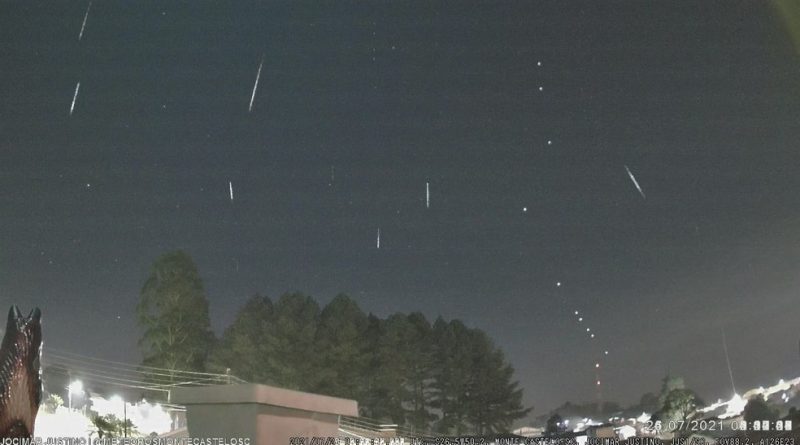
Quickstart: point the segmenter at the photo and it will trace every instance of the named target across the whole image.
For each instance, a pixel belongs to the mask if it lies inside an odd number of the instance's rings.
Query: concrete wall
[[[251,444],[255,444],[258,436],[258,405],[254,404],[193,404],[187,406],[187,426],[190,437],[251,438]]]
[[[357,405],[355,401],[261,385],[246,384],[242,385],[224,385],[174,389],[171,395],[171,402],[186,406],[189,437],[249,438],[251,445],[289,445],[289,437],[338,437],[338,415],[357,416]]]

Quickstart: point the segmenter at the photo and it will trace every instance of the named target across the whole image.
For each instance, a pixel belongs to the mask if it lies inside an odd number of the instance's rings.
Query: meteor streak
[[[88,17],[89,12],[92,4],[91,0],[87,7],[80,31],[79,34],[79,42],[82,38]]]
[[[645,194],[634,176],[626,164],[624,167],[627,172],[629,177],[640,194],[643,198],[643,199],[647,199],[646,198]]]
[[[426,208],[429,208],[430,206],[430,195],[429,182],[426,182]]]
[[[70,117],[73,113],[74,109],[79,90],[80,84],[80,82],[78,82],[76,86],[73,98],[70,109]]]
[[[257,87],[258,85],[263,64],[263,56],[259,66],[253,89],[249,106],[249,112],[251,112],[253,107],[254,100],[256,93]]]

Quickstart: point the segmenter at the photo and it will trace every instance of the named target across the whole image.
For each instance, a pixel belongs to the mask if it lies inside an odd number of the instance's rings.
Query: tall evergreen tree
[[[320,313],[319,306],[313,298],[299,293],[285,294],[275,303],[273,322],[264,341],[268,352],[265,358],[267,366],[273,374],[271,380],[280,386],[296,390],[311,391],[318,385],[318,378],[319,362],[316,352],[315,342]]]
[[[359,403],[360,415],[366,417],[384,421],[392,421],[391,410],[386,407],[390,405],[388,389],[384,383],[386,370],[383,368],[380,353],[385,327],[385,321],[370,313],[367,318],[367,326],[365,332],[366,352],[364,380],[364,393]]]
[[[339,294],[320,313],[319,326],[316,332],[317,366],[318,379],[315,391],[323,394],[359,400],[366,394],[363,381],[366,376],[366,366],[368,362],[367,349],[368,343],[365,334],[368,327],[367,317],[354,301],[345,295]]]
[[[382,420],[388,420],[421,431],[427,431],[430,427],[430,423],[435,417],[432,412],[430,386],[432,379],[431,369],[432,355],[430,325],[423,315],[419,313],[407,315],[398,313],[390,316],[380,324],[380,336],[370,349],[374,355],[370,363],[375,371],[370,382],[371,396],[369,403],[370,411]]]
[[[514,371],[510,364],[506,363],[502,351],[494,347],[490,339],[483,331],[473,330],[471,343],[472,347],[471,373],[468,401],[469,410],[468,417],[475,433],[479,435],[509,431],[513,421],[526,416],[530,410],[522,407],[522,391],[519,387],[518,382],[512,380]]]
[[[143,365],[175,370],[202,371],[210,348],[214,341],[209,319],[208,302],[204,293],[203,284],[194,262],[189,255],[182,251],[173,251],[165,254],[156,259],[151,268],[151,272],[141,291],[141,298],[136,310],[139,324],[144,331],[139,343],[143,351]]]
[[[491,341],[483,331],[468,328],[456,319],[447,324],[440,317],[434,324],[434,335],[436,347],[436,360],[434,388],[434,404],[441,412],[441,420],[437,425],[437,430],[444,434],[462,435],[467,433],[482,434],[508,431],[513,421],[523,417],[531,410],[522,407],[522,390],[513,378],[513,368],[505,361],[502,351],[494,347]]]
[[[273,328],[274,318],[274,309],[272,303],[268,297],[254,296],[245,303],[234,321],[225,331],[220,341],[214,349],[209,358],[209,369],[214,372],[223,373],[230,369],[232,374],[248,381],[269,384],[278,384],[274,379],[274,374],[268,365],[267,357],[274,353],[269,350],[268,339]]]
[[[318,381],[323,374],[315,343],[320,314],[318,305],[312,298],[298,293],[283,295],[275,304],[267,297],[256,296],[248,300],[238,314],[232,325],[227,328],[209,360],[209,366],[216,372],[222,372],[228,367],[234,375],[248,381],[304,391],[314,391],[319,385]]]
[[[408,402],[408,424],[416,430],[429,431],[432,422],[438,418],[432,411],[432,402],[433,398],[432,387],[433,378],[432,374],[434,359],[432,344],[432,328],[429,322],[421,312],[415,312],[408,315],[407,320],[409,325],[407,335],[406,352],[408,371],[408,378],[407,383],[410,394]]]
[[[405,314],[395,314],[388,317],[382,324],[382,334],[378,341],[376,353],[377,365],[379,370],[375,384],[375,390],[381,395],[382,413],[381,419],[386,419],[401,425],[405,425],[407,412],[405,404],[412,397],[408,386],[409,360],[407,346],[409,325]]]
[[[439,433],[461,435],[465,434],[469,431],[468,420],[468,412],[470,407],[467,403],[468,391],[471,375],[471,361],[468,338],[469,334],[467,327],[460,320],[453,320],[448,323],[442,317],[438,317],[433,326],[433,342],[436,360],[432,374],[434,378],[433,385],[433,406],[439,410],[441,417],[435,428]]]

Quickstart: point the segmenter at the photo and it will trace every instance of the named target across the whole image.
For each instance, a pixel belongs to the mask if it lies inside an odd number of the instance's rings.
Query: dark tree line
[[[209,369],[219,371],[229,369],[244,380],[358,400],[362,415],[404,425],[419,430],[458,434],[483,434],[508,430],[513,421],[528,414],[521,404],[522,391],[513,379],[513,369],[484,332],[466,327],[458,320],[446,321],[440,317],[431,324],[422,313],[394,314],[384,319],[365,313],[347,296],[339,295],[322,309],[312,298],[301,294],[286,294],[274,302],[265,297],[254,297],[247,302],[212,352],[208,363]]]
[[[522,390],[513,378],[514,370],[484,331],[468,327],[458,320],[447,321],[440,317],[431,323],[422,313],[394,314],[384,319],[365,313],[347,295],[338,295],[322,309],[313,298],[299,293],[285,294],[275,301],[258,295],[246,301],[233,322],[218,341],[211,334],[207,302],[197,269],[189,256],[181,251],[166,254],[158,258],[142,291],[142,299],[138,309],[140,323],[145,331],[141,341],[145,365],[178,370],[204,370],[223,373],[227,371],[247,381],[358,400],[361,415],[398,424],[420,431],[434,431],[445,434],[483,434],[508,431],[514,421],[523,417],[530,411],[522,406]]]

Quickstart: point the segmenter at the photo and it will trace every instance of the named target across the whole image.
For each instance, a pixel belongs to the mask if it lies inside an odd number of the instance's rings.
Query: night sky
[[[771,1],[474,1],[332,2],[93,1],[79,41],[87,0],[67,2],[3,2],[0,6],[0,307],[43,308],[45,346],[106,359],[139,362],[133,310],[153,259],[170,249],[185,249],[197,263],[206,288],[214,329],[221,334],[248,296],[302,290],[324,304],[339,292],[350,294],[364,310],[382,316],[399,311],[461,319],[488,332],[507,355],[537,416],[564,402],[595,399],[594,363],[606,348],[601,375],[604,399],[631,404],[645,391],[657,391],[665,372],[679,374],[708,401],[732,395],[722,344],[724,328],[738,390],[800,376],[798,291],[800,284],[800,60],[785,21]],[[249,106],[257,71],[264,60],[251,112]],[[641,196],[625,169],[627,165],[643,190]],[[426,208],[425,183],[430,183],[430,208]],[[81,83],[71,116],[70,109],[77,82]]]

